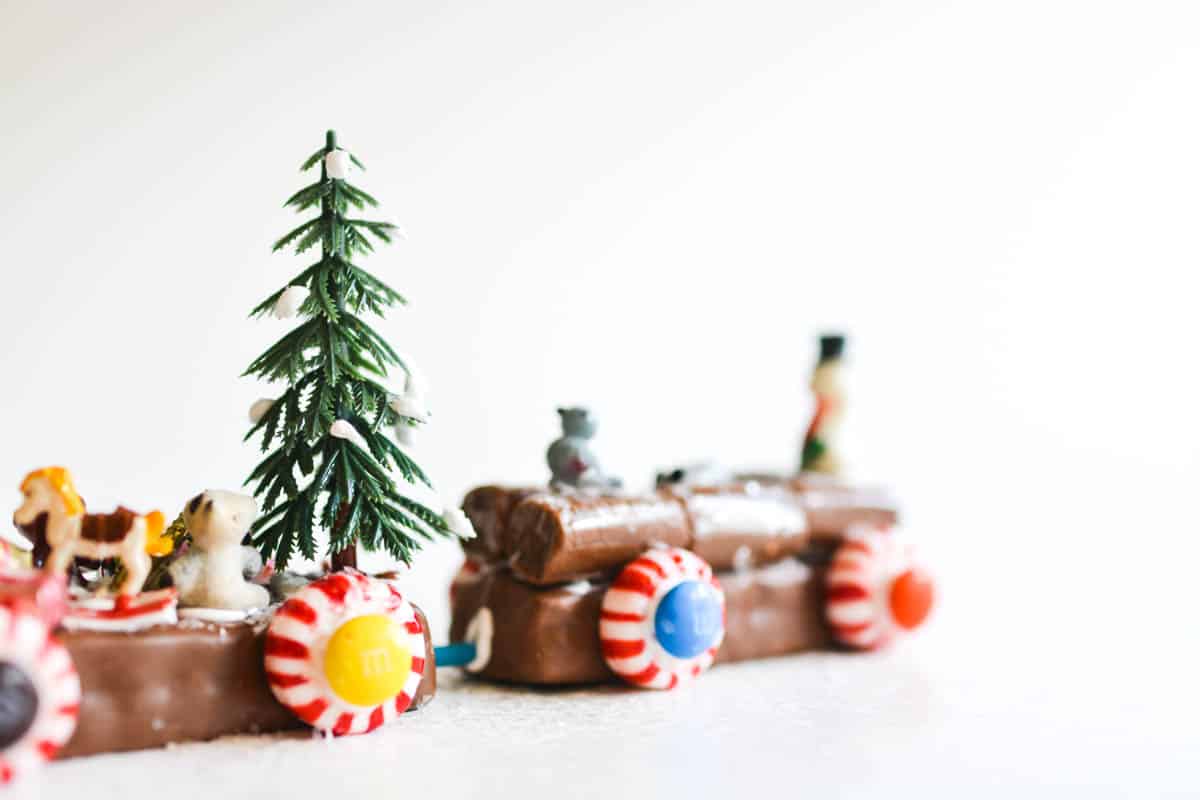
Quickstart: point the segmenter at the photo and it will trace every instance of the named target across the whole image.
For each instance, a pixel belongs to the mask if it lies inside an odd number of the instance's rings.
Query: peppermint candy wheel
[[[836,639],[847,646],[865,650],[877,649],[886,646],[898,632],[915,629],[924,621],[932,608],[934,592],[932,579],[914,563],[912,551],[889,530],[859,529],[850,532],[835,554],[827,578],[826,614]]]
[[[412,606],[392,583],[347,570],[320,579],[298,591],[278,609],[268,628],[265,644],[265,667],[269,685],[278,701],[311,727],[338,735],[364,734],[396,719],[411,703],[422,680],[425,667],[425,641],[423,628]]]
[[[627,682],[643,688],[670,689],[697,676],[711,665],[725,634],[725,596],[710,567],[705,561],[689,551],[677,548],[651,549],[626,566],[603,597],[599,631],[604,658],[612,671]]]
[[[0,605],[0,690],[0,785],[9,783],[21,774],[32,771],[51,759],[70,738],[76,727],[81,694],[79,678],[68,651],[51,633],[50,629],[30,606],[17,605]]]

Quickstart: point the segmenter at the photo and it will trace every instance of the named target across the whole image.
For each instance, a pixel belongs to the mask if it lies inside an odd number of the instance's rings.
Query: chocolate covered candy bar
[[[565,493],[535,495],[520,502],[512,512],[506,535],[513,572],[521,580],[538,585],[559,583],[612,570],[635,558],[648,547],[659,544],[688,547],[692,540],[691,526],[683,505],[675,499],[656,495],[636,497]]]
[[[269,732],[302,727],[302,723],[276,700],[267,683],[264,666],[265,625],[184,622],[173,626],[159,626],[131,633],[62,630],[59,635],[75,663],[83,691],[76,732],[60,755],[66,757],[158,747],[171,743],[210,739],[229,734]],[[426,656],[424,676],[410,709],[429,703],[436,690],[436,672],[427,621],[419,610],[415,611],[425,629]]]
[[[755,484],[768,489],[780,487],[798,497],[807,513],[810,530],[814,539],[840,539],[853,524],[892,525],[898,520],[896,501],[884,489],[853,486],[834,476],[808,471],[796,476],[784,476],[765,474],[749,474],[738,476],[743,486]]]
[[[894,525],[898,518],[896,507],[889,495],[881,490],[863,489],[844,487],[836,488],[807,490],[800,495],[807,514],[814,539],[840,539],[852,525],[859,524],[886,526]]]
[[[462,508],[475,529],[476,538],[462,541],[463,550],[469,555],[481,560],[503,560],[510,554],[511,548],[505,537],[510,517],[516,505],[526,498],[547,491],[539,488],[520,487],[514,488],[489,485],[471,490],[464,498]]]
[[[810,534],[804,506],[797,496],[782,487],[763,487],[752,482],[719,487],[697,487],[680,490],[665,490],[683,503],[691,526],[692,538],[688,547],[718,571],[770,563],[786,556],[803,552],[809,544]]]
[[[490,659],[480,672],[483,677],[504,682],[551,685],[604,683],[617,680],[605,662],[600,643],[599,626],[601,606],[607,582],[579,582],[551,588],[538,588],[521,583],[507,568],[493,568],[458,586],[453,611],[451,641],[462,641],[471,620],[482,607],[492,612],[493,632]],[[717,656],[718,664],[830,647],[833,642],[823,616],[823,573],[789,559],[769,566],[719,576],[726,598],[726,635]]]
[[[760,476],[716,487],[669,487],[655,494],[639,496],[539,492],[526,488],[481,487],[468,494],[464,507],[478,531],[480,543],[467,549],[478,560],[511,563],[518,579],[540,586],[611,574],[650,545],[678,545],[694,551],[718,571],[768,563],[794,554],[819,563],[824,562],[854,523],[891,524],[897,519],[894,506],[884,492],[854,488],[824,476],[801,476],[795,479]]]
[[[500,543],[496,560],[511,559],[516,577],[539,586],[610,573],[653,544],[672,545],[690,548],[718,570],[767,563],[805,550],[809,539],[804,507],[786,487],[761,487],[754,483],[725,487],[665,490],[656,494],[636,497],[583,494],[537,494],[519,501],[495,540]],[[505,507],[520,490],[510,490],[507,496],[495,486],[473,498],[477,509],[485,497],[493,509]],[[492,526],[500,521],[500,513],[476,514]]]

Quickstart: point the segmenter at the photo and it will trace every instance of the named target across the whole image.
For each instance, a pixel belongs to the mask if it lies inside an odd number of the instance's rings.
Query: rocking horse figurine
[[[151,560],[146,548],[147,540],[156,541],[163,531],[164,517],[158,510],[143,515],[121,506],[111,514],[88,514],[82,499],[76,491],[70,472],[62,467],[49,467],[30,472],[19,487],[25,499],[14,515],[14,524],[34,544],[34,563],[41,566],[49,574],[61,574],[68,571],[79,557],[101,561],[114,558],[120,559],[127,576],[118,591],[121,598],[130,598],[140,593],[151,568]]]

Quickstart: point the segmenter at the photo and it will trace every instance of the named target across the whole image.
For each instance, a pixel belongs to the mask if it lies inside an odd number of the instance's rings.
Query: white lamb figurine
[[[245,580],[246,575],[256,573],[262,566],[261,556],[252,548],[242,546],[241,542],[257,515],[257,505],[252,497],[228,491],[208,490],[190,500],[184,512],[184,519],[192,540],[190,550],[169,567],[169,571],[180,594],[180,606],[192,607],[245,610],[266,607],[270,601],[268,589]]]

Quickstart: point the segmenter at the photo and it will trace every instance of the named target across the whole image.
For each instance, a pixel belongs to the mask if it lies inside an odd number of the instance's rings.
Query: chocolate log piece
[[[791,653],[833,648],[834,640],[825,619],[824,568],[812,568],[794,560],[789,559],[752,570],[719,574],[718,578],[726,595],[726,636],[716,658],[716,664],[777,656]]]
[[[814,539],[841,539],[852,525],[861,524],[889,526],[896,523],[898,515],[894,501],[883,491],[865,489],[844,488],[811,490],[800,494],[806,510]]]
[[[584,684],[601,683],[615,679],[602,657],[598,629],[601,604],[605,586],[584,581],[557,587],[539,589],[517,581],[506,567],[496,567],[483,573],[479,580],[459,586],[454,599],[450,640],[463,642],[469,622],[481,608],[488,607],[493,615],[492,653],[482,675],[495,680],[534,684]]]
[[[738,480],[745,486],[757,484],[765,488],[781,487],[799,497],[807,513],[811,532],[815,540],[828,539],[840,540],[852,525],[862,523],[873,525],[892,525],[898,520],[897,503],[885,490],[852,486],[836,476],[810,472],[805,472],[795,476],[783,476],[760,473],[740,475]]]
[[[757,476],[720,486],[667,487],[655,495],[638,496],[543,492],[525,488],[481,487],[468,494],[463,506],[479,533],[478,542],[467,550],[478,561],[510,562],[518,579],[540,586],[611,574],[655,543],[690,548],[718,571],[768,563],[795,554],[817,563],[824,563],[850,527],[857,523],[889,525],[896,521],[895,503],[882,491],[855,488],[825,476],[802,475],[796,478]]]
[[[520,579],[538,586],[569,581],[585,576],[609,572],[632,560],[654,544],[687,547],[691,541],[690,525],[682,504],[673,498],[653,495],[639,497],[581,494],[543,494],[525,499],[513,510],[509,523],[509,539],[514,574]]]
[[[682,501],[688,514],[693,536],[689,547],[718,571],[770,563],[786,556],[802,553],[808,548],[811,539],[804,505],[796,495],[781,487],[763,487],[754,482],[717,487],[695,487],[679,490],[669,490]]]
[[[484,606],[491,611],[494,631],[490,660],[479,675],[502,682],[550,685],[592,684],[618,681],[603,659],[598,628],[606,582],[581,582],[550,588],[536,588],[517,581],[507,568],[494,568],[478,580],[460,587],[455,599],[450,640],[461,641],[472,618]],[[832,647],[832,639],[823,614],[823,573],[790,559],[765,567],[718,576],[726,595],[726,636],[717,657],[717,664]]]
[[[463,500],[463,509],[476,531],[476,538],[463,541],[462,546],[466,554],[485,560],[501,560],[507,557],[511,551],[505,536],[511,514],[516,505],[526,498],[546,490],[526,487],[513,488],[490,485],[476,488],[468,493]]]
[[[83,693],[76,732],[59,757],[68,757],[158,747],[177,742],[212,739],[227,734],[271,732],[303,727],[300,721],[275,700],[266,680],[263,663],[264,625],[185,622],[170,626],[159,626],[132,633],[62,631],[58,634],[76,664]],[[415,610],[425,630],[426,656],[424,676],[410,710],[430,702],[436,690],[436,670],[428,623],[420,609]]]

